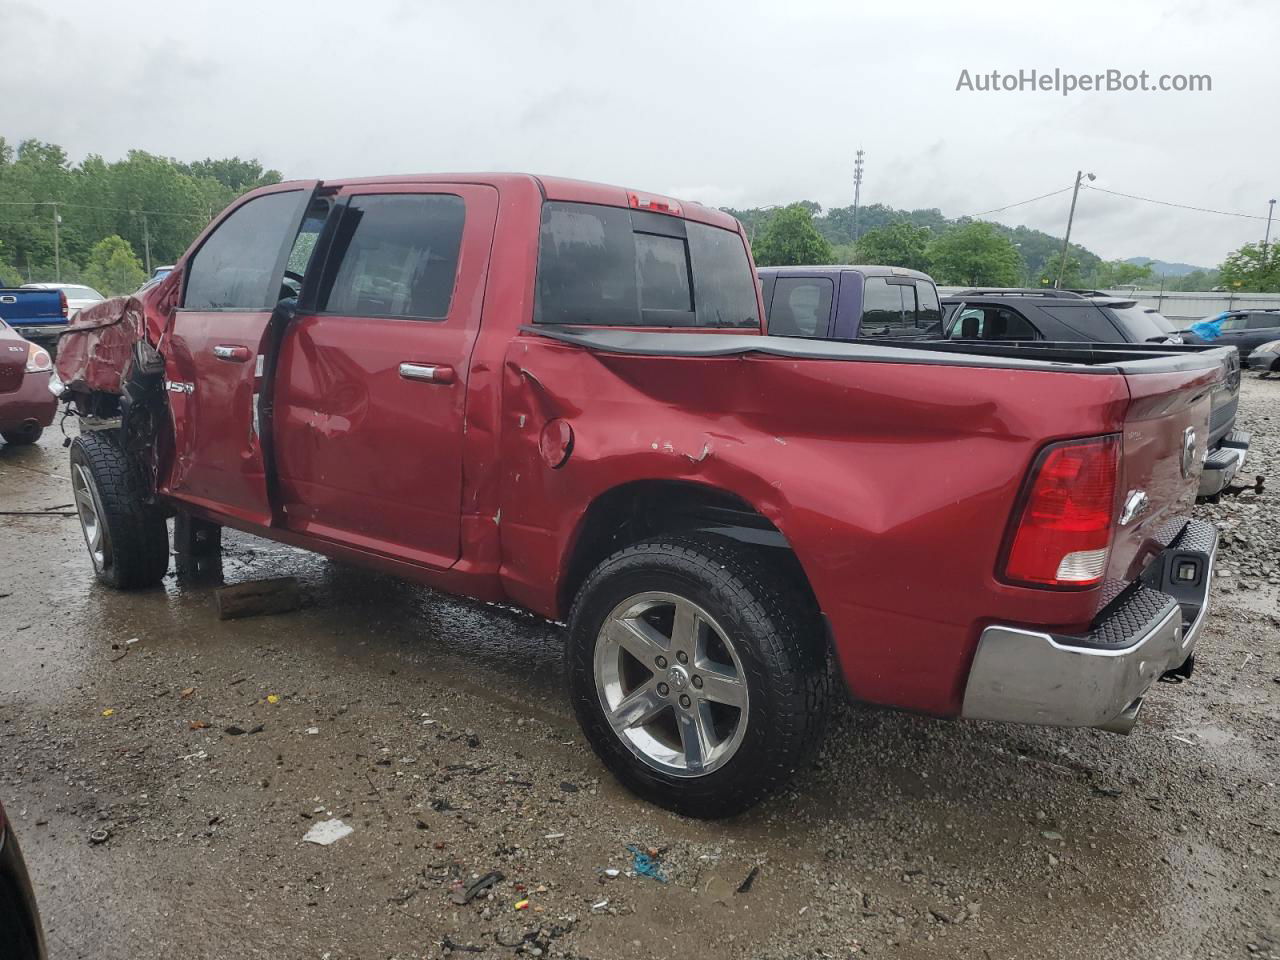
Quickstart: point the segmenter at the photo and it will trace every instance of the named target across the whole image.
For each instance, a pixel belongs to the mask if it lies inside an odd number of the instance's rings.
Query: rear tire
[[[779,788],[818,752],[825,728],[830,681],[823,624],[811,600],[757,552],[718,537],[668,536],[630,546],[609,557],[590,574],[575,599],[569,625],[569,679],[573,705],[587,739],[601,760],[626,787],[656,804],[692,817],[715,818],[739,814]]]
[[[78,436],[72,443],[70,457],[75,504],[97,578],[103,583],[117,589],[138,589],[159,585],[167,572],[169,564],[169,543],[165,517],[156,507],[146,502],[143,484],[128,455],[113,438],[102,431]]]
[[[43,432],[43,428],[37,424],[31,424],[17,430],[7,431],[0,434],[4,441],[10,445],[29,445],[37,443]]]

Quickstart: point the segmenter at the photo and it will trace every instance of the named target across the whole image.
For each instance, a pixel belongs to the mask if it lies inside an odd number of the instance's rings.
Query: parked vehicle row
[[[949,717],[1130,730],[1150,686],[1166,672],[1187,676],[1206,616],[1216,529],[1190,517],[1228,351],[1058,345],[1042,354],[1006,342],[837,340],[822,303],[856,302],[859,322],[889,331],[941,324],[941,303],[924,275],[844,268],[818,296],[799,297],[781,273],[766,287],[803,336],[765,336],[764,307],[742,225],[716,209],[622,188],[530,175],[455,175],[283,183],[251,192],[214,220],[158,286],[84,311],[56,359],[65,399],[87,425],[71,446],[72,489],[93,568],[101,582],[120,589],[156,586],[169,568],[168,515],[181,553],[197,534],[226,525],[487,601],[505,601],[566,622],[572,702],[590,745],[621,782],[653,801],[698,817],[737,813],[778,788],[818,750],[829,702],[842,688],[858,699]]]

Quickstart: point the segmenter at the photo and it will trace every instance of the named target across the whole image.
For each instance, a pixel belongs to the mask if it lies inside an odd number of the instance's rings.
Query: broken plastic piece
[[[307,842],[325,846],[330,845],[354,832],[353,828],[338,819],[331,819],[314,824],[302,838],[303,842]]]

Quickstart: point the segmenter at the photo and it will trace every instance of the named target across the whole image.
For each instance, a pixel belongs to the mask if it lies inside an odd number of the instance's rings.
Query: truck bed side
[[[1171,482],[1162,461],[1182,421],[1158,410],[1173,396],[1198,394],[1186,384],[1214,378],[1203,364],[1189,371],[1167,370],[1141,394],[1148,403],[1131,412],[1130,379],[1115,365],[1066,368],[1041,362],[957,356],[952,364],[900,348],[704,334],[653,334],[601,331],[602,349],[583,350],[539,336],[520,336],[508,350],[505,373],[501,535],[505,586],[515,600],[552,615],[562,614],[557,597],[549,595],[547,569],[559,569],[560,582],[587,504],[626,484],[686,484],[730,492],[768,520],[793,548],[831,625],[847,684],[856,697],[948,715],[959,711],[963,679],[983,623],[995,610],[1006,620],[1065,630],[1085,628],[1115,590],[1049,591],[1001,583],[995,569],[1014,503],[1030,465],[1045,442],[1088,435],[1132,433],[1139,446],[1131,469],[1158,484],[1152,521],[1182,507],[1191,481]],[[572,424],[572,453],[564,469],[548,469],[538,450],[544,425],[561,418]],[[1153,548],[1156,524],[1143,524],[1114,556],[1121,574],[1128,575]],[[1183,404],[1185,418],[1207,418],[1207,400]],[[1136,358],[1131,366],[1177,367],[1178,360]],[[670,355],[671,338],[681,338],[688,356]],[[895,358],[884,362],[847,362],[858,355]]]

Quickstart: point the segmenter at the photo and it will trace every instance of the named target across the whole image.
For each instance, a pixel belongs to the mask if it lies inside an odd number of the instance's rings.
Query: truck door
[[[295,258],[294,246],[319,182],[292,183],[279,189],[253,195],[230,210],[185,261],[181,304],[175,311],[165,335],[166,385],[174,428],[175,451],[161,489],[173,497],[256,524],[269,525],[271,516],[267,495],[255,400],[261,371],[261,352],[268,321],[278,300],[295,295],[313,244],[301,242]]]
[[[287,529],[438,568],[451,565],[459,558],[462,503],[462,456],[470,357],[478,332],[499,195],[491,186],[451,184],[401,185],[377,184],[343,188],[320,252],[325,264],[308,282],[297,316],[285,332],[276,369],[272,426],[277,496]]]

